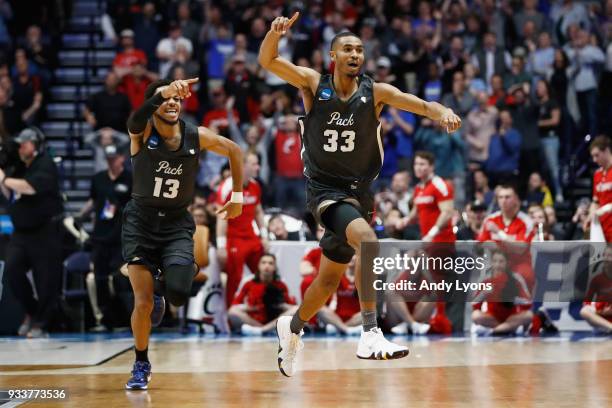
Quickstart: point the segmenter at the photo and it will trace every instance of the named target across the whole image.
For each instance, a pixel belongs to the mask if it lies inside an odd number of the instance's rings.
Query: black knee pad
[[[193,264],[184,265],[172,264],[164,267],[165,296],[170,303],[175,306],[182,306],[187,302],[190,296],[194,272]]]
[[[331,230],[336,235],[345,241],[346,241],[346,229],[349,224],[356,219],[363,217],[357,208],[353,205],[347,202],[340,202],[332,205],[324,211],[321,217],[325,227]]]

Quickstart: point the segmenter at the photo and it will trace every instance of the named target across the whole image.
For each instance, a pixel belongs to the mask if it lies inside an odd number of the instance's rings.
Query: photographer
[[[26,311],[26,317],[18,333],[30,337],[43,337],[56,308],[61,289],[62,260],[61,255],[61,231],[58,219],[63,210],[59,189],[58,173],[54,160],[41,148],[44,137],[37,128],[26,128],[13,140],[19,144],[19,158],[25,165],[24,169],[16,171],[12,176],[7,176],[4,169],[0,169],[0,185],[2,192],[9,202],[8,209],[14,227],[14,231],[6,252],[6,273],[8,284],[16,297]],[[25,273],[32,269],[37,296],[37,301]]]
[[[121,251],[121,216],[124,208],[131,196],[132,184],[132,176],[124,167],[125,156],[117,145],[110,144],[104,147],[104,153],[107,161],[108,169],[96,173],[92,180],[89,199],[79,214],[79,218],[84,219],[92,212],[94,213],[94,227],[91,240],[92,248],[92,257],[96,286],[97,301],[103,317],[101,326],[95,327],[96,331],[105,331],[113,328],[116,324],[113,318],[116,302],[113,301],[109,287],[109,276],[118,271],[123,262]]]

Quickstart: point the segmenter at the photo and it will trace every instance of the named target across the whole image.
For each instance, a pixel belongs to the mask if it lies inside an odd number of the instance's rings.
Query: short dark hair
[[[333,50],[336,42],[337,42],[338,39],[345,37],[354,37],[359,38],[356,34],[349,31],[344,31],[342,32],[337,34],[332,38],[330,49]]]
[[[520,195],[518,189],[518,188],[515,184],[507,182],[508,183],[502,183],[497,186],[500,189],[511,189],[520,200]]]
[[[424,151],[420,150],[422,151],[417,151],[415,154],[415,158],[418,157],[425,160],[429,162],[430,166],[435,164],[435,158],[434,154],[428,151]]]
[[[150,99],[153,95],[154,97],[155,92],[159,87],[166,86],[172,83],[173,81],[169,79],[160,79],[155,81],[154,81],[150,84],[146,88],[144,96],[145,100]]]
[[[598,148],[599,150],[603,151],[607,149],[612,150],[610,146],[610,140],[607,136],[602,134],[594,138],[589,147],[589,152],[593,150],[594,148]]]

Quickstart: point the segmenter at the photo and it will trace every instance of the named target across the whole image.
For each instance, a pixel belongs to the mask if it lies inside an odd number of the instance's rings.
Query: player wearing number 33
[[[187,209],[193,198],[200,154],[200,150],[206,149],[229,158],[233,182],[232,198],[218,212],[223,218],[234,218],[242,213],[242,154],[240,148],[230,140],[217,135],[206,128],[193,126],[179,119],[182,99],[191,96],[191,85],[198,82],[198,78],[178,81],[160,80],[149,85],[145,92],[145,103],[130,116],[127,125],[131,140],[130,146],[133,169],[133,187],[132,198],[125,207],[122,228],[122,249],[124,261],[128,263],[128,273],[135,299],[131,322],[135,345],[136,357],[132,374],[126,385],[127,389],[146,389],[151,376],[151,369],[147,353],[151,326],[161,320],[165,305],[164,296],[174,306],[181,306],[188,300],[194,275],[198,269],[194,263],[194,248],[193,237],[195,226],[193,219]]]
[[[304,324],[311,319],[335,291],[353,255],[357,252],[357,259],[361,260],[360,243],[366,241],[376,241],[376,236],[370,226],[373,210],[373,201],[369,185],[377,176],[383,163],[383,148],[380,130],[379,115],[385,105],[412,112],[440,122],[450,133],[460,128],[461,120],[452,110],[434,102],[427,102],[385,83],[377,83],[360,71],[364,63],[364,47],[362,41],[354,34],[348,32],[340,33],[333,39],[329,53],[334,64],[333,75],[323,75],[312,69],[295,65],[277,54],[279,40],[299,18],[298,12],[291,19],[284,17],[275,18],[261,46],[258,60],[263,67],[302,91],[304,104],[307,114],[300,121],[303,143],[304,173],[307,179],[307,204],[317,221],[325,227],[325,233],[320,242],[323,253],[318,276],[305,293],[302,305],[293,317],[281,317],[277,324],[279,343],[278,363],[281,373],[290,377],[295,371],[296,356],[303,346],[300,338]],[[371,285],[365,284],[373,270],[362,270],[358,262],[356,269],[356,285],[359,293],[363,327],[356,357],[368,359],[390,359],[403,357],[408,354],[407,348],[387,341],[376,324],[376,304],[368,293]]]

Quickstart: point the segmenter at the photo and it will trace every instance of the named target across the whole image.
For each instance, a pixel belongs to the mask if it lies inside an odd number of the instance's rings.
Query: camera
[[[19,145],[13,141],[7,141],[0,143],[0,167],[5,171],[8,176],[13,174],[24,166],[24,163],[20,159],[18,151],[19,149]]]

